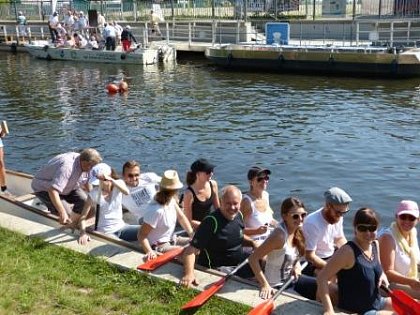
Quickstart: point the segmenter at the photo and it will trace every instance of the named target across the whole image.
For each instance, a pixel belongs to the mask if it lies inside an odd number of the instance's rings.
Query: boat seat
[[[35,195],[32,193],[28,194],[27,194],[16,197],[15,200],[20,202],[24,202],[35,198]]]

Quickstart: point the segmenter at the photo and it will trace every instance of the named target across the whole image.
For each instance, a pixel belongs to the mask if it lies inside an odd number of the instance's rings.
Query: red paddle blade
[[[137,269],[145,271],[152,271],[161,266],[167,263],[173,259],[177,256],[181,254],[184,249],[183,247],[179,247],[169,251],[163,254],[152,260],[150,260],[145,263],[141,264],[137,266]]]
[[[389,294],[391,297],[392,301],[392,305],[396,313],[400,315],[420,315],[420,303],[415,300],[405,292],[401,290],[392,290]]]
[[[182,306],[182,310],[185,310],[195,308],[201,306],[206,302],[216,293],[222,288],[225,283],[226,280],[227,279],[223,278],[212,284],[209,288],[203,291],[190,301],[186,303],[186,304]]]
[[[251,310],[248,314],[249,315],[270,315],[272,312],[274,308],[274,303],[272,299],[270,299],[268,300],[263,302],[258,305]]]

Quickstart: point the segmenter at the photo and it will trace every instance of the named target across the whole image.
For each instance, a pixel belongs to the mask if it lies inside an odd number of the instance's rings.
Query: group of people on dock
[[[420,299],[420,282],[418,278],[418,267],[420,259],[416,227],[419,220],[419,210],[416,202],[403,199],[396,208],[394,222],[378,236],[379,220],[377,213],[372,208],[360,208],[355,212],[353,220],[353,239],[348,241],[343,230],[343,219],[349,212],[352,199],[348,193],[337,187],[331,187],[324,193],[325,203],[316,211],[309,214],[304,204],[299,198],[292,196],[284,199],[280,207],[280,221],[274,218],[267,189],[271,173],[269,169],[256,166],[250,168],[247,175],[249,190],[243,194],[235,185],[228,185],[220,190],[213,177],[215,165],[202,158],[193,162],[186,176],[187,188],[179,195],[184,186],[176,170],[167,170],[160,176],[154,173],[141,173],[140,164],[135,161],[127,161],[122,167],[122,180],[113,168],[102,162],[102,157],[95,149],[87,148],[78,153],[70,152],[55,156],[36,173],[32,182],[32,188],[35,194],[47,207],[50,212],[59,216],[60,224],[80,228],[79,244],[86,244],[90,239],[87,230],[91,228],[103,233],[131,242],[137,242],[145,253],[145,259],[150,260],[177,247],[185,247],[183,252],[184,274],[179,283],[187,287],[198,283],[193,270],[196,263],[204,267],[229,271],[247,259],[250,261],[235,274],[245,278],[256,279],[260,287],[260,298],[267,299],[291,277],[296,278],[289,287],[304,297],[322,302],[325,314],[334,314],[334,307],[362,314],[392,314],[391,298],[381,295],[380,286],[402,289],[416,299]],[[130,211],[136,218],[135,225],[124,222],[123,209]],[[308,267],[302,268],[301,259],[308,261]],[[183,229],[183,233],[176,232],[177,222]],[[64,202],[71,205],[71,211]]]

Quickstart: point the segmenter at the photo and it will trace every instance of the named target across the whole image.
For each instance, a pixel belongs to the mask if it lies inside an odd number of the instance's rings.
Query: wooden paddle
[[[186,310],[202,306],[207,300],[208,300],[224,286],[225,282],[232,276],[241,268],[246,264],[248,263],[248,259],[246,259],[236,267],[230,272],[219,280],[215,282],[207,289],[203,291],[190,301],[186,303],[186,304],[182,306],[182,310]]]
[[[270,315],[272,312],[274,308],[274,302],[280,295],[290,284],[294,279],[292,275],[278,290],[272,297],[261,303],[252,309],[248,314],[249,315]],[[302,269],[306,268],[307,262],[304,262],[302,265]]]
[[[380,288],[386,292],[391,298],[392,302],[392,306],[395,312],[399,315],[420,315],[420,303],[414,299],[405,292],[401,290],[392,290],[386,287],[383,283]]]
[[[154,259],[150,260],[145,263],[138,265],[137,268],[139,270],[148,271],[152,271],[165,264],[169,262],[177,256],[181,254],[185,247],[179,247],[164,253],[162,255],[158,256]]]

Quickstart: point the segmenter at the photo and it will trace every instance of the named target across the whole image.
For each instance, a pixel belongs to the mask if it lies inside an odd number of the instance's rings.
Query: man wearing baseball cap
[[[325,201],[325,205],[318,210],[310,214],[303,223],[303,232],[305,237],[306,247],[306,252],[305,256],[309,263],[303,272],[310,276],[314,276],[317,269],[321,269],[326,265],[326,261],[332,256],[336,248],[339,248],[347,242],[343,229],[343,216],[349,212],[349,205],[352,200],[350,196],[343,190],[337,187],[332,187],[324,193]]]

